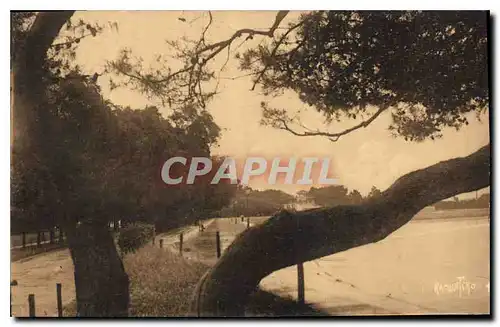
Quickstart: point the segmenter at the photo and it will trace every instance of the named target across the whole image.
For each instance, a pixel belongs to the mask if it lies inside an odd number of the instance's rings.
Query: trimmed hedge
[[[134,252],[146,244],[154,237],[155,233],[155,229],[154,225],[141,222],[136,222],[127,225],[120,230],[118,237],[118,245],[122,253]]]

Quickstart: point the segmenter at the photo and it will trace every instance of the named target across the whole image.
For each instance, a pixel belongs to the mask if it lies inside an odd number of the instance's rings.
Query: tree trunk
[[[43,167],[46,171],[48,180],[53,182],[53,187],[60,192],[62,204],[68,208],[72,206],[69,202],[64,200],[67,187],[65,178],[53,178],[61,174],[54,167],[54,158],[49,158],[44,150],[44,129],[47,129],[45,116],[47,112],[43,106],[46,91],[42,82],[43,66],[47,52],[67,20],[73,15],[74,11],[60,11],[56,12],[42,12],[38,14],[21,48],[16,50],[12,66],[12,110],[13,122],[12,126],[13,146],[27,156],[32,156],[36,168]],[[83,223],[75,227],[69,222],[76,217],[67,212],[68,220],[59,221],[61,228],[60,240],[64,229],[75,269],[75,278],[78,315],[88,317],[127,317],[129,298],[128,277],[116,250],[113,240],[105,223]]]
[[[40,118],[43,112],[43,108],[38,105],[45,93],[42,83],[43,66],[46,56],[48,50],[57,36],[64,23],[73,15],[74,11],[59,11],[57,12],[42,12],[38,14],[29,31],[22,45],[15,53],[15,57],[11,59],[11,95],[12,129],[11,134],[17,145],[28,151],[37,150],[36,142],[40,141],[33,137],[40,128]],[[35,155],[39,155],[35,151]]]
[[[82,223],[72,228],[67,228],[67,238],[75,270],[75,279],[78,317],[128,317],[129,293],[129,280],[117,251],[112,236],[105,223]]]
[[[277,214],[265,223],[249,229],[239,235],[215,266],[203,276],[196,288],[191,308],[191,314],[197,316],[240,316],[244,314],[244,309],[249,296],[257,287],[261,279],[273,272],[283,268],[382,240],[405,224],[424,207],[455,195],[483,188],[490,184],[490,146],[487,145],[468,157],[453,159],[436,164],[425,169],[414,171],[400,178],[378,197],[369,200],[359,205],[351,205],[314,209],[296,213],[284,211]]]

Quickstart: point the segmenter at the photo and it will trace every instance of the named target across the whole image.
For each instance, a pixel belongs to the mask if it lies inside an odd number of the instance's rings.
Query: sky
[[[367,127],[344,136],[335,143],[320,137],[297,137],[287,132],[260,125],[261,114],[260,101],[267,101],[277,107],[285,108],[291,112],[306,108],[300,116],[308,127],[331,131],[343,130],[361,122],[351,121],[334,122],[329,127],[322,124],[322,118],[313,108],[307,108],[294,93],[286,92],[281,96],[274,98],[265,97],[258,89],[251,91],[252,83],[249,77],[230,79],[245,74],[239,71],[233,52],[225,69],[221,74],[220,93],[206,106],[223,132],[218,147],[212,149],[213,154],[225,155],[241,159],[251,155],[294,157],[300,158],[309,156],[328,157],[332,162],[331,170],[338,182],[350,189],[357,189],[365,196],[374,185],[383,191],[399,177],[406,173],[452,158],[469,155],[489,142],[489,124],[487,114],[479,121],[472,114],[469,125],[458,131],[451,129],[444,130],[442,139],[424,141],[420,143],[408,142],[401,138],[394,138],[387,129],[391,121],[390,113],[383,114]],[[183,36],[197,39],[209,18],[207,12],[177,11],[89,11],[76,13],[74,19],[82,18],[89,22],[97,22],[106,27],[109,21],[118,23],[118,31],[107,29],[99,37],[82,40],[75,61],[89,73],[102,72],[106,61],[115,59],[122,48],[130,48],[135,55],[143,57],[145,63],[152,62],[156,54],[172,54],[164,40],[176,40]],[[213,13],[213,22],[207,34],[209,41],[219,41],[227,38],[240,28],[268,29],[273,23],[276,12],[268,11],[217,11]],[[142,95],[128,89],[109,90],[108,77],[104,76],[99,79],[104,95],[115,103],[139,108],[151,102]],[[251,180],[250,186],[259,189],[273,188],[292,193],[309,186],[279,184],[269,185],[262,179]],[[257,37],[240,47],[239,51],[258,44],[266,37]],[[298,17],[299,12],[291,12],[279,26],[284,26]],[[225,53],[213,62],[214,67],[221,67],[226,59]],[[163,114],[168,115],[168,108],[160,108]],[[484,188],[479,194],[490,191]],[[473,195],[462,195],[461,197],[475,196],[475,191]]]

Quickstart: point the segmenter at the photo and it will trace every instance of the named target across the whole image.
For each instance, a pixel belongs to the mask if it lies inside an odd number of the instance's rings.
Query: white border
[[[157,1],[147,0],[124,2],[126,1],[115,1],[89,0],[76,3],[65,1],[44,1],[31,0],[27,1],[17,1],[10,7],[7,1],[1,2],[2,11],[0,15],[2,23],[1,36],[4,49],[1,53],[2,57],[1,89],[3,106],[0,132],[0,144],[2,148],[3,158],[0,162],[1,167],[0,182],[1,194],[0,199],[5,237],[2,242],[1,261],[7,265],[11,254],[6,250],[10,248],[10,165],[7,159],[10,152],[10,114],[8,109],[10,105],[8,89],[10,83],[8,67],[9,57],[9,10],[29,10],[34,8],[40,10],[71,9],[71,7],[88,10],[214,10],[276,10],[280,9],[301,10],[326,9],[394,9],[463,9],[490,9],[493,15],[500,12],[497,8],[499,1],[481,1],[457,0],[448,2],[432,0],[421,0],[411,3],[400,1],[321,1],[294,2],[290,1],[266,1],[258,0],[237,2],[228,0],[220,1]],[[14,319],[10,318],[9,305],[10,286],[8,287],[7,280],[10,280],[10,269],[2,269],[1,287],[5,290],[0,292],[0,318],[2,326],[15,324]],[[498,54],[498,19],[493,30],[495,50],[492,54]],[[321,321],[337,325],[345,325],[350,321],[331,319]],[[435,326],[447,322],[429,321],[421,321],[428,326]],[[265,321],[251,321],[250,323],[260,326],[266,325],[273,322]],[[493,95],[495,100],[498,89],[498,84],[494,83]],[[54,322],[38,320],[37,324],[50,324]],[[370,321],[384,326],[388,321]],[[500,204],[499,195],[495,191],[495,202]],[[110,321],[105,324],[120,324],[124,321]],[[84,325],[89,325],[102,322],[91,322],[79,322]],[[68,326],[72,322],[57,322],[62,326]],[[397,320],[390,324],[402,324],[407,321]],[[498,298],[495,302],[495,311],[498,315]],[[309,324],[314,321],[296,321],[301,324]],[[494,77],[498,75],[498,65],[495,65]],[[499,114],[497,114],[494,122],[498,127]],[[496,254],[491,260],[492,264],[499,258]],[[497,221],[494,232],[499,236]],[[143,323],[145,321],[129,320],[128,323],[133,322]],[[177,323],[177,321],[164,321],[165,324]],[[466,321],[472,325],[481,323],[477,322]],[[234,324],[238,322],[231,321],[226,323]],[[293,321],[280,321],[287,324]],[[221,320],[213,322],[220,324]],[[499,142],[495,138],[495,145]],[[495,211],[494,218],[498,218]],[[492,282],[496,289],[496,282]],[[495,165],[496,176],[498,172]],[[159,320],[154,322],[163,323]]]

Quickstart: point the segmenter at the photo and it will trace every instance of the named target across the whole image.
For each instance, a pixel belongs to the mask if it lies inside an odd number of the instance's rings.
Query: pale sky
[[[383,114],[365,129],[356,131],[343,137],[334,143],[320,137],[307,138],[294,136],[288,132],[260,126],[261,111],[260,102],[264,100],[293,112],[305,107],[292,92],[275,99],[266,98],[258,90],[250,91],[252,84],[249,77],[235,80],[222,79],[219,89],[221,93],[207,107],[220,127],[224,129],[218,148],[213,149],[212,153],[242,158],[250,154],[260,154],[264,156],[294,156],[299,158],[309,156],[330,157],[333,163],[333,174],[346,188],[359,190],[365,196],[373,185],[383,190],[404,174],[454,157],[468,155],[489,142],[489,130],[488,117],[484,116],[480,122],[472,115],[469,126],[465,126],[458,132],[453,129],[445,130],[443,138],[435,141],[430,140],[420,143],[407,142],[400,138],[393,138],[387,129],[390,123],[390,113]],[[119,32],[108,30],[98,37],[81,41],[76,61],[90,73],[102,71],[106,60],[115,59],[122,48],[130,48],[135,54],[143,57],[146,65],[157,54],[169,54],[165,39],[174,40],[184,35],[197,39],[209,16],[200,12],[160,11],[123,12],[117,11],[95,11],[91,12],[78,12],[74,17],[106,25],[108,21],[118,22]],[[240,28],[268,29],[274,21],[275,12],[267,11],[238,12],[234,11],[212,12],[214,21],[207,35],[210,41],[218,41],[227,38]],[[149,101],[143,96],[125,89],[109,91],[107,78],[100,77],[104,96],[118,104],[141,108]],[[331,131],[342,130],[354,125],[356,121],[347,121],[326,127],[321,125],[321,117],[312,109],[301,116],[308,127],[319,127]],[[276,188],[292,193],[300,189],[297,185],[268,185],[259,180],[249,186],[256,188]],[[237,63],[233,55],[221,77],[232,77],[245,74],[237,70]],[[227,51],[214,62],[214,67],[220,67],[224,62]],[[282,22],[281,26],[297,17],[298,13],[294,12]],[[259,44],[263,37],[256,36],[248,46]],[[162,113],[168,114],[168,109],[163,108]],[[179,17],[185,18],[187,22],[179,21]],[[233,48],[240,43],[235,41]],[[239,49],[246,49],[246,44]]]

